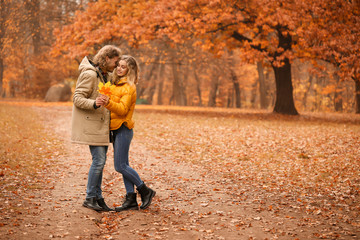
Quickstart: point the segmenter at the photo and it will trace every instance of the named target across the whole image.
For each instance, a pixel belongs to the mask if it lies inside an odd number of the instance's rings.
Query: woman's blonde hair
[[[126,75],[122,77],[119,77],[116,73],[116,68],[114,71],[112,75],[113,75],[113,83],[118,83],[118,81],[122,78],[127,78],[127,82],[131,85],[135,85],[138,83],[139,77],[139,70],[140,70],[137,62],[135,58],[129,55],[122,55],[119,61],[123,60],[126,62],[128,69],[128,71]]]
[[[106,66],[106,57],[110,58],[111,59],[115,57],[120,57],[121,55],[121,50],[117,47],[113,45],[105,45],[105,46],[101,48],[95,56],[94,55],[93,61],[97,66],[104,67]]]

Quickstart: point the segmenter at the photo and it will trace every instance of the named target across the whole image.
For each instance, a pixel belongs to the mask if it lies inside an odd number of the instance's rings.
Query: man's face
[[[114,70],[118,63],[120,58],[119,57],[115,57],[111,58],[106,57],[106,71],[108,72],[112,72]]]

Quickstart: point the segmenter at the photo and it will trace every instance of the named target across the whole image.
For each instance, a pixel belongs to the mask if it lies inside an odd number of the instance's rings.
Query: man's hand
[[[103,99],[101,97],[97,97],[95,100],[95,103],[97,107],[103,106]]]
[[[109,101],[109,97],[106,95],[101,94],[101,95],[96,98],[96,105],[99,106],[103,106],[107,105]]]

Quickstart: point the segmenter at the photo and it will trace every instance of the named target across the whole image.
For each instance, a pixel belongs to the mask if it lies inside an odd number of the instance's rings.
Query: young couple
[[[133,134],[134,121],[132,120],[136,99],[136,84],[138,80],[139,71],[137,62],[132,56],[122,55],[120,49],[111,45],[106,45],[95,55],[91,62],[86,56],[82,61],[79,67],[80,74],[78,78],[73,98],[72,127],[72,132],[71,139],[73,143],[85,144],[89,146],[92,157],[92,163],[89,172],[86,193],[86,198],[82,206],[98,211],[111,211],[115,210],[107,206],[102,195],[101,185],[102,181],[103,169],[106,161],[106,157],[111,135],[114,149],[114,162],[115,170],[122,174],[126,190],[126,195],[124,203],[120,207],[116,207],[115,211],[122,211],[132,209],[138,209],[137,196],[134,186],[136,186],[137,192],[140,194],[142,203],[140,207],[142,210],[149,206],[156,192],[145,185],[136,171],[129,166],[129,149]],[[109,81],[116,86],[115,87],[110,97],[99,94],[98,89],[99,82],[105,83]]]

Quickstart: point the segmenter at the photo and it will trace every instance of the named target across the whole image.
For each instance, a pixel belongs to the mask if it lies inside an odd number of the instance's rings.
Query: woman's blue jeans
[[[101,187],[102,181],[103,171],[106,161],[106,155],[108,150],[108,146],[89,146],[92,157],[92,163],[89,172],[88,177],[88,181],[86,193],[87,194],[86,198],[91,198],[95,197],[98,199],[103,198],[102,195],[102,191]]]
[[[122,174],[125,187],[127,193],[134,193],[134,185],[138,187],[143,184],[143,182],[138,174],[134,169],[129,166],[129,150],[131,141],[133,137],[133,130],[126,127],[126,126],[122,125],[119,129],[113,131],[114,135],[114,144],[113,142],[114,150],[114,166],[116,171]]]

